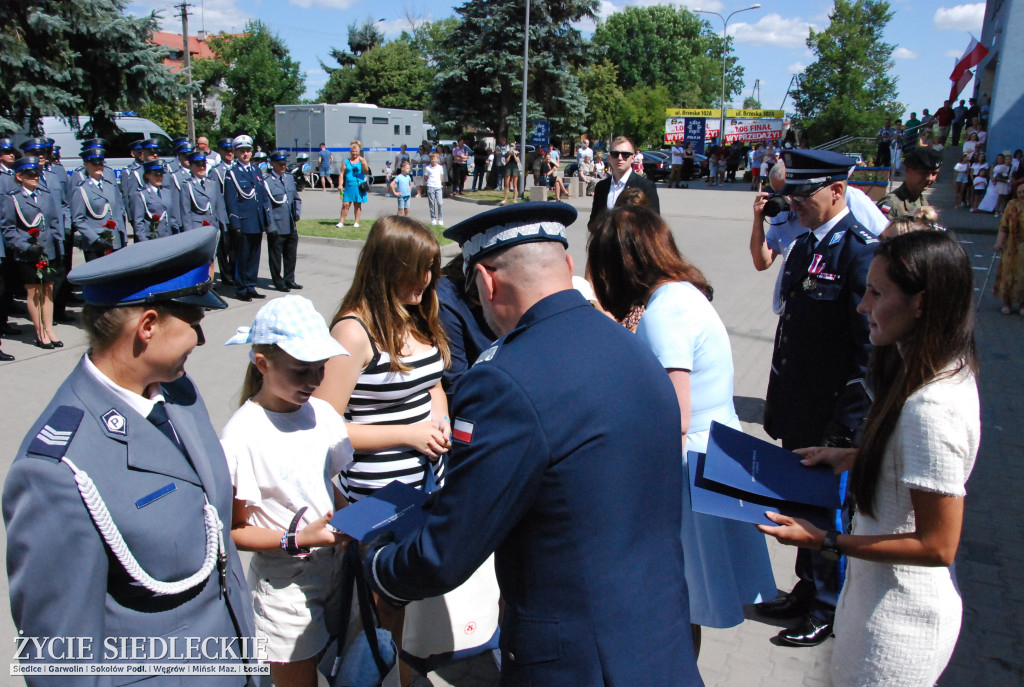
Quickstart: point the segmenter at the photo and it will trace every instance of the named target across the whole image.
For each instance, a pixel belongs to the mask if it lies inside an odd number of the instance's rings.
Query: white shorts
[[[257,638],[266,638],[267,660],[274,662],[289,662],[302,660],[316,655],[325,647],[337,623],[337,606],[335,597],[340,584],[340,566],[343,552],[333,547],[316,549],[309,557],[294,557],[263,553],[253,555],[247,579],[252,593]]]

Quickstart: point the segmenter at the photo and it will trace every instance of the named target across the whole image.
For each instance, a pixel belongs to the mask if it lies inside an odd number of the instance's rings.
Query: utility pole
[[[186,78],[186,85],[188,89],[186,102],[187,132],[190,141],[194,142],[196,139],[194,117],[194,106],[192,88],[192,78],[188,28],[188,13],[187,9],[193,5],[183,2],[174,7],[180,10],[182,21],[182,29],[184,64],[184,70]]]

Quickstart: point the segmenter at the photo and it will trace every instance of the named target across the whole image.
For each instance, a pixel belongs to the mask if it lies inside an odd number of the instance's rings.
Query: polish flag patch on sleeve
[[[463,443],[470,444],[472,439],[474,430],[474,423],[460,418],[455,418],[452,428],[452,438]]]

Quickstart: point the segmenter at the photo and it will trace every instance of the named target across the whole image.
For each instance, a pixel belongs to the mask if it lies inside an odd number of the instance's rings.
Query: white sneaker
[[[443,220],[439,220],[437,223],[437,226],[443,227],[444,225]]]
[[[340,222],[335,225],[338,228],[342,228],[344,227],[344,223],[342,222]]]
[[[356,222],[352,225],[353,227],[354,228],[359,228],[360,226],[358,222]]]

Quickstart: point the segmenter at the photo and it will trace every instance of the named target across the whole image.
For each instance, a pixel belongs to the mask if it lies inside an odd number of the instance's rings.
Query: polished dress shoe
[[[259,292],[254,289],[251,289],[247,292],[251,299],[265,299],[266,295]]]
[[[279,284],[275,284],[274,287],[277,290],[281,292],[286,292],[284,293],[290,292],[290,289],[286,284],[283,283]]]
[[[252,301],[252,298],[246,290],[241,292],[236,292],[235,298],[241,301],[249,302]]]
[[[54,344],[49,342],[44,343],[36,338],[35,345],[39,348],[47,350],[51,350],[55,348]]]
[[[291,282],[287,282],[287,285],[290,289],[295,290],[300,290],[304,287],[303,286],[293,281],[289,281]]]
[[[58,340],[51,340],[51,344],[53,348],[63,348],[64,346],[63,342]]]
[[[787,645],[799,647],[811,647],[820,645],[832,636],[833,625],[808,614],[798,625],[780,632],[776,637],[780,642]]]
[[[15,356],[0,351],[0,362],[6,362],[15,360]]]
[[[774,599],[756,604],[755,609],[761,615],[769,618],[780,619],[788,619],[800,617],[806,615],[809,609],[809,604],[792,594],[785,594]]]

